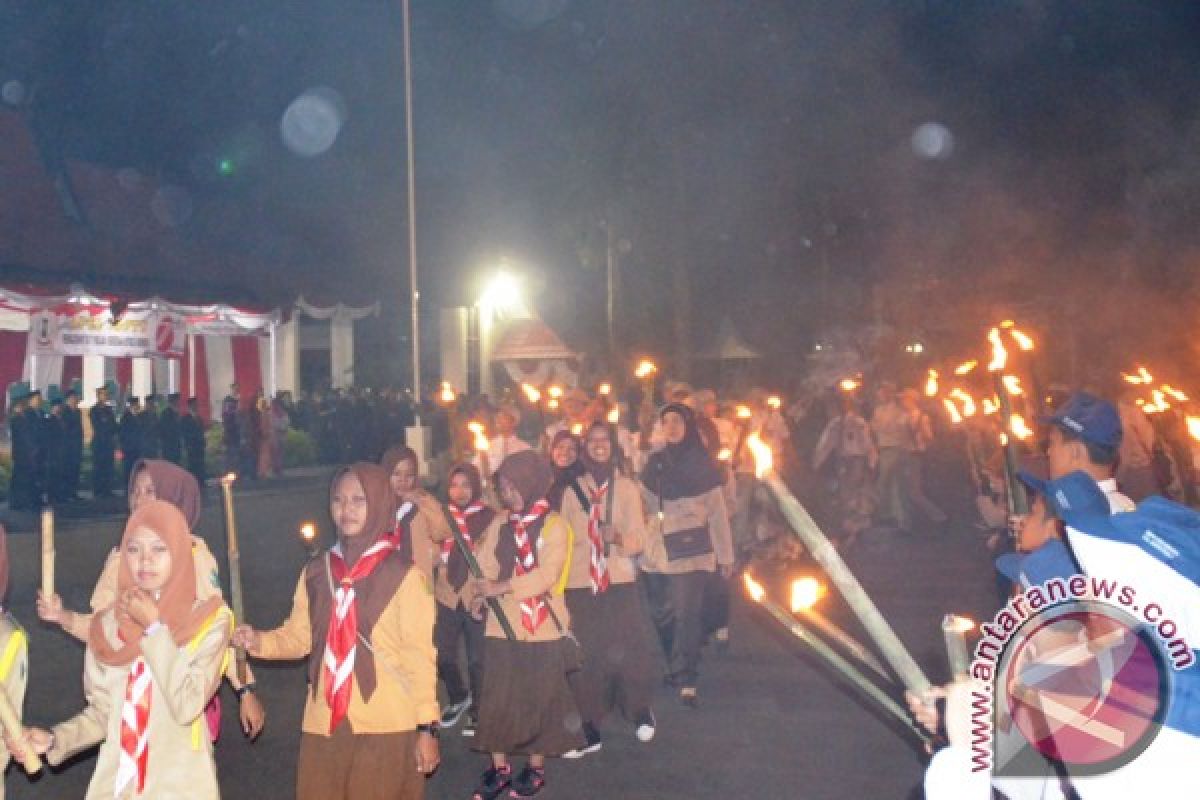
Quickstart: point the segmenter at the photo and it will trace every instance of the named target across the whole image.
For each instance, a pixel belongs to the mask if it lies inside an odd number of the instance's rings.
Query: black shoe
[[[537,795],[545,785],[545,769],[527,766],[512,780],[509,798],[528,798]]]
[[[510,766],[506,765],[501,768],[491,767],[482,774],[480,786],[474,791],[473,800],[494,800],[502,794],[512,783],[512,774]]]

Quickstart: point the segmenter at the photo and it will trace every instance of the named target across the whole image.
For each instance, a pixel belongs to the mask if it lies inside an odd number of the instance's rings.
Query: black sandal
[[[509,794],[509,798],[528,798],[537,795],[545,785],[545,767],[537,768],[527,765],[512,782],[512,787]]]
[[[492,767],[483,772],[480,785],[476,790],[473,796],[473,800],[495,800],[512,784],[512,775],[511,766],[506,765],[500,768]]]

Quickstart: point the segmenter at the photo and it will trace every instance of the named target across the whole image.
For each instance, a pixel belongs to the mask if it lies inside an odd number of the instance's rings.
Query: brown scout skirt
[[[557,756],[583,746],[582,721],[567,681],[567,673],[577,661],[568,649],[576,646],[568,640],[537,642],[514,642],[489,636],[485,642],[482,696],[480,700],[478,732],[472,749],[487,753]]]
[[[297,800],[423,800],[426,777],[417,771],[415,749],[418,734],[414,731],[385,734],[353,734],[349,720],[344,720],[331,736],[302,733],[298,760],[296,795]]]
[[[611,584],[607,591],[595,595],[590,589],[568,589],[565,594],[572,627],[582,647],[583,669],[570,675],[569,680],[583,720],[597,725],[610,710],[619,709],[627,721],[636,721],[640,715],[649,711],[661,670],[652,648],[649,618],[637,583]]]

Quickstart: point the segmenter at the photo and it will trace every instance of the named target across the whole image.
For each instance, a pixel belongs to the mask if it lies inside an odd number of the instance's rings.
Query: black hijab
[[[705,447],[699,433],[694,412],[684,404],[672,403],[663,408],[659,415],[660,421],[668,413],[678,414],[683,419],[686,433],[680,442],[666,445],[663,449],[651,455],[644,471],[644,478],[647,488],[664,500],[671,500],[702,495],[723,484],[716,464]]]

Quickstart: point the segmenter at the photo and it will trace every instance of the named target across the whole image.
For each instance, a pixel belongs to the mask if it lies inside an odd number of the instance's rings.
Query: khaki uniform
[[[5,613],[0,616],[0,686],[6,694],[19,719],[22,717],[22,708],[28,680],[28,640],[25,632],[9,614]],[[0,740],[0,777],[5,773],[11,757],[4,744]],[[0,800],[4,799],[5,793],[3,780],[0,778]]]
[[[607,557],[610,584],[634,583],[637,578],[637,567],[634,558],[642,553],[646,536],[646,528],[641,496],[638,486],[634,481],[622,475],[616,475],[612,500],[613,516],[611,524],[621,538],[621,544],[610,544]],[[562,514],[575,534],[572,548],[567,589],[591,589],[590,563],[591,545],[587,532],[589,515],[573,489],[568,488],[563,495]],[[598,487],[590,474],[579,476],[578,483],[589,500]],[[601,503],[607,505],[607,496]]]
[[[165,625],[142,639],[142,655],[153,679],[149,718],[149,752],[143,797],[218,798],[219,793],[212,747],[202,712],[219,684],[232,627],[232,613],[223,606],[201,629],[194,640],[183,648],[176,644]],[[121,713],[130,666],[112,667],[100,663],[89,648],[85,656],[84,687],[87,707],[76,716],[52,728],[56,742],[46,758],[55,767],[76,754],[100,744],[99,757],[85,798],[92,800],[115,798],[115,781],[120,759]],[[118,644],[116,621],[112,613],[104,613],[102,627],[111,644]],[[131,784],[119,799],[132,798],[137,786]]]
[[[574,536],[572,529],[560,514],[548,511],[537,544],[537,566],[525,575],[511,575],[512,591],[497,599],[519,641],[553,641],[563,636],[551,616],[531,634],[521,622],[520,601],[544,595],[564,630],[569,629],[569,615],[563,598],[563,594]],[[484,577],[490,580],[499,580],[500,566],[494,554],[499,535],[490,538],[488,546],[477,550],[477,558]],[[488,613],[485,636],[493,638],[505,638],[504,632],[493,614]]]

